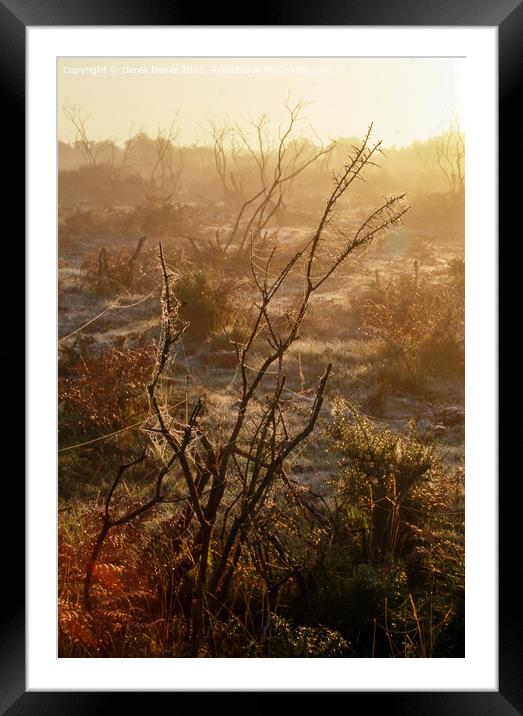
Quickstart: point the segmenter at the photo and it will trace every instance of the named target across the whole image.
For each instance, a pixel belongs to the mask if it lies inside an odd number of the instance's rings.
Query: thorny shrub
[[[321,569],[311,576],[318,590],[306,604],[298,602],[296,608],[308,609],[309,619],[339,630],[344,637],[350,638],[357,655],[426,656],[446,656],[450,641],[458,653],[463,645],[462,602],[464,590],[463,511],[463,473],[445,465],[437,455],[435,448],[422,444],[412,426],[406,434],[398,434],[389,429],[375,427],[354,405],[341,401],[334,408],[333,421],[327,428],[328,449],[338,456],[338,469],[329,482],[332,492],[331,516],[333,527],[332,541]],[[448,629],[455,630],[455,639],[446,642]]]
[[[181,303],[180,315],[182,319],[190,324],[185,334],[187,340],[204,338],[221,332],[225,326],[236,319],[238,310],[237,301],[240,282],[231,280],[224,281],[216,272],[209,268],[205,269],[201,268],[186,272],[180,279],[176,285],[177,295]]]
[[[173,199],[172,196],[147,195],[145,200],[129,211],[122,214],[119,229],[131,233],[137,231],[155,237],[174,237],[178,235],[192,232],[197,230],[200,224],[200,211],[197,207],[187,204],[181,204]]]
[[[384,368],[382,378],[392,384],[384,388],[399,387],[414,390],[422,389],[428,376],[462,375],[464,368],[464,300],[463,263],[458,261],[449,266],[447,280],[433,279],[420,271],[418,263],[414,261],[414,270],[409,273],[402,273],[384,281],[377,272],[372,284],[353,301],[353,309],[359,321],[363,334],[384,341]]]
[[[198,266],[184,256],[174,247],[166,252],[170,265],[176,268],[176,291],[180,304],[180,317],[190,324],[184,338],[188,342],[200,341],[222,332],[225,327],[239,322],[238,300],[245,283],[243,279],[237,276],[224,276],[220,270],[212,265]],[[87,255],[82,265],[83,279],[85,285],[99,295],[107,295],[116,296],[124,291],[141,292],[153,291],[158,283],[154,269],[154,252],[149,242],[145,238],[133,248],[117,246],[110,246]]]

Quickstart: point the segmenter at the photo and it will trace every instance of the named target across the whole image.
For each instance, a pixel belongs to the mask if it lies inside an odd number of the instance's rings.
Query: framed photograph
[[[522,713],[520,611],[508,555],[517,538],[514,495],[499,489],[497,381],[498,142],[517,136],[515,103],[522,13],[518,3],[403,4],[393,15],[383,6],[267,10],[261,24],[208,15],[204,26],[159,2],[150,11],[133,2],[96,6],[9,2],[2,3],[2,76],[7,95],[6,134],[26,147],[26,164],[15,158],[8,206],[21,204],[25,176],[27,323],[25,538],[20,526],[4,530],[13,607],[3,615],[1,714],[99,713],[109,709],[113,692],[249,692],[349,692],[350,701],[371,698],[403,713]],[[517,206],[514,185],[501,182],[505,216]],[[8,505],[23,504],[21,480],[9,487]]]

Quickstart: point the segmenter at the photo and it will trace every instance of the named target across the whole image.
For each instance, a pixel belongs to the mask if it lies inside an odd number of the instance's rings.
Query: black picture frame
[[[2,117],[4,141],[14,149],[8,180],[4,185],[5,206],[16,220],[10,238],[10,265],[20,265],[25,255],[22,226],[24,212],[25,148],[25,62],[26,28],[31,26],[132,25],[317,25],[392,26],[497,26],[499,42],[499,147],[500,159],[499,202],[500,216],[507,225],[519,207],[517,182],[510,181],[508,174],[521,124],[518,91],[522,65],[523,7],[519,0],[400,0],[396,2],[323,0],[319,3],[303,0],[299,4],[272,0],[257,12],[240,17],[234,6],[215,5],[209,8],[163,0],[148,3],[136,0],[0,0],[0,81],[4,97]],[[499,551],[500,582],[499,607],[499,692],[350,692],[342,694],[347,700],[345,708],[385,708],[388,712],[428,716],[435,714],[511,715],[523,712],[523,634],[517,564],[512,547],[521,544],[518,514],[520,502],[516,497],[518,475],[509,483],[500,480]],[[126,694],[120,693],[25,692],[25,573],[23,517],[24,485],[19,466],[5,469],[3,512],[1,520],[4,594],[8,598],[0,616],[0,715],[97,714],[123,711]],[[235,707],[261,713],[266,711],[270,693],[238,693],[234,701]],[[13,315],[14,300],[6,302],[5,331],[18,345],[23,336],[20,319]],[[232,703],[226,693],[202,694],[213,708],[223,704],[229,711]],[[130,694],[135,706],[146,705],[147,692]],[[4,359],[4,370],[11,374],[19,358],[8,357]],[[12,411],[5,411],[10,436],[14,431]],[[7,518],[7,512],[17,513],[13,525]],[[158,694],[179,700],[180,694]],[[17,288],[17,305],[21,291]],[[197,707],[203,706],[198,697]]]

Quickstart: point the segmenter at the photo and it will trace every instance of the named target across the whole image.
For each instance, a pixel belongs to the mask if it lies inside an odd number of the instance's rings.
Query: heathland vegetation
[[[464,652],[464,144],[458,127],[425,143],[385,150],[368,129],[361,140],[341,139],[328,145],[299,136],[302,103],[287,104],[288,124],[275,133],[267,116],[236,123],[209,121],[207,142],[193,147],[178,144],[176,122],[153,137],[138,132],[123,144],[91,141],[86,116],[75,106],[64,110],[77,131],[77,142],[59,145],[59,655],[67,657],[460,657]]]

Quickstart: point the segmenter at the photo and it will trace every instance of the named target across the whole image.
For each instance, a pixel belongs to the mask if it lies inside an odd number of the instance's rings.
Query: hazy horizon
[[[270,119],[269,130],[274,136],[285,119],[285,100],[288,95],[292,104],[302,99],[306,105],[300,129],[302,136],[327,142],[336,138],[362,136],[370,122],[374,122],[375,137],[382,139],[384,146],[406,146],[415,141],[425,141],[444,132],[455,121],[462,123],[462,60],[443,58],[237,58],[61,58],[58,64],[59,88],[58,139],[67,143],[75,142],[75,130],[63,114],[62,106],[80,106],[89,118],[89,137],[95,141],[111,139],[120,145],[140,130],[151,136],[169,126],[176,116],[178,144],[208,143],[209,139],[206,117],[219,121],[249,119],[265,114]]]

